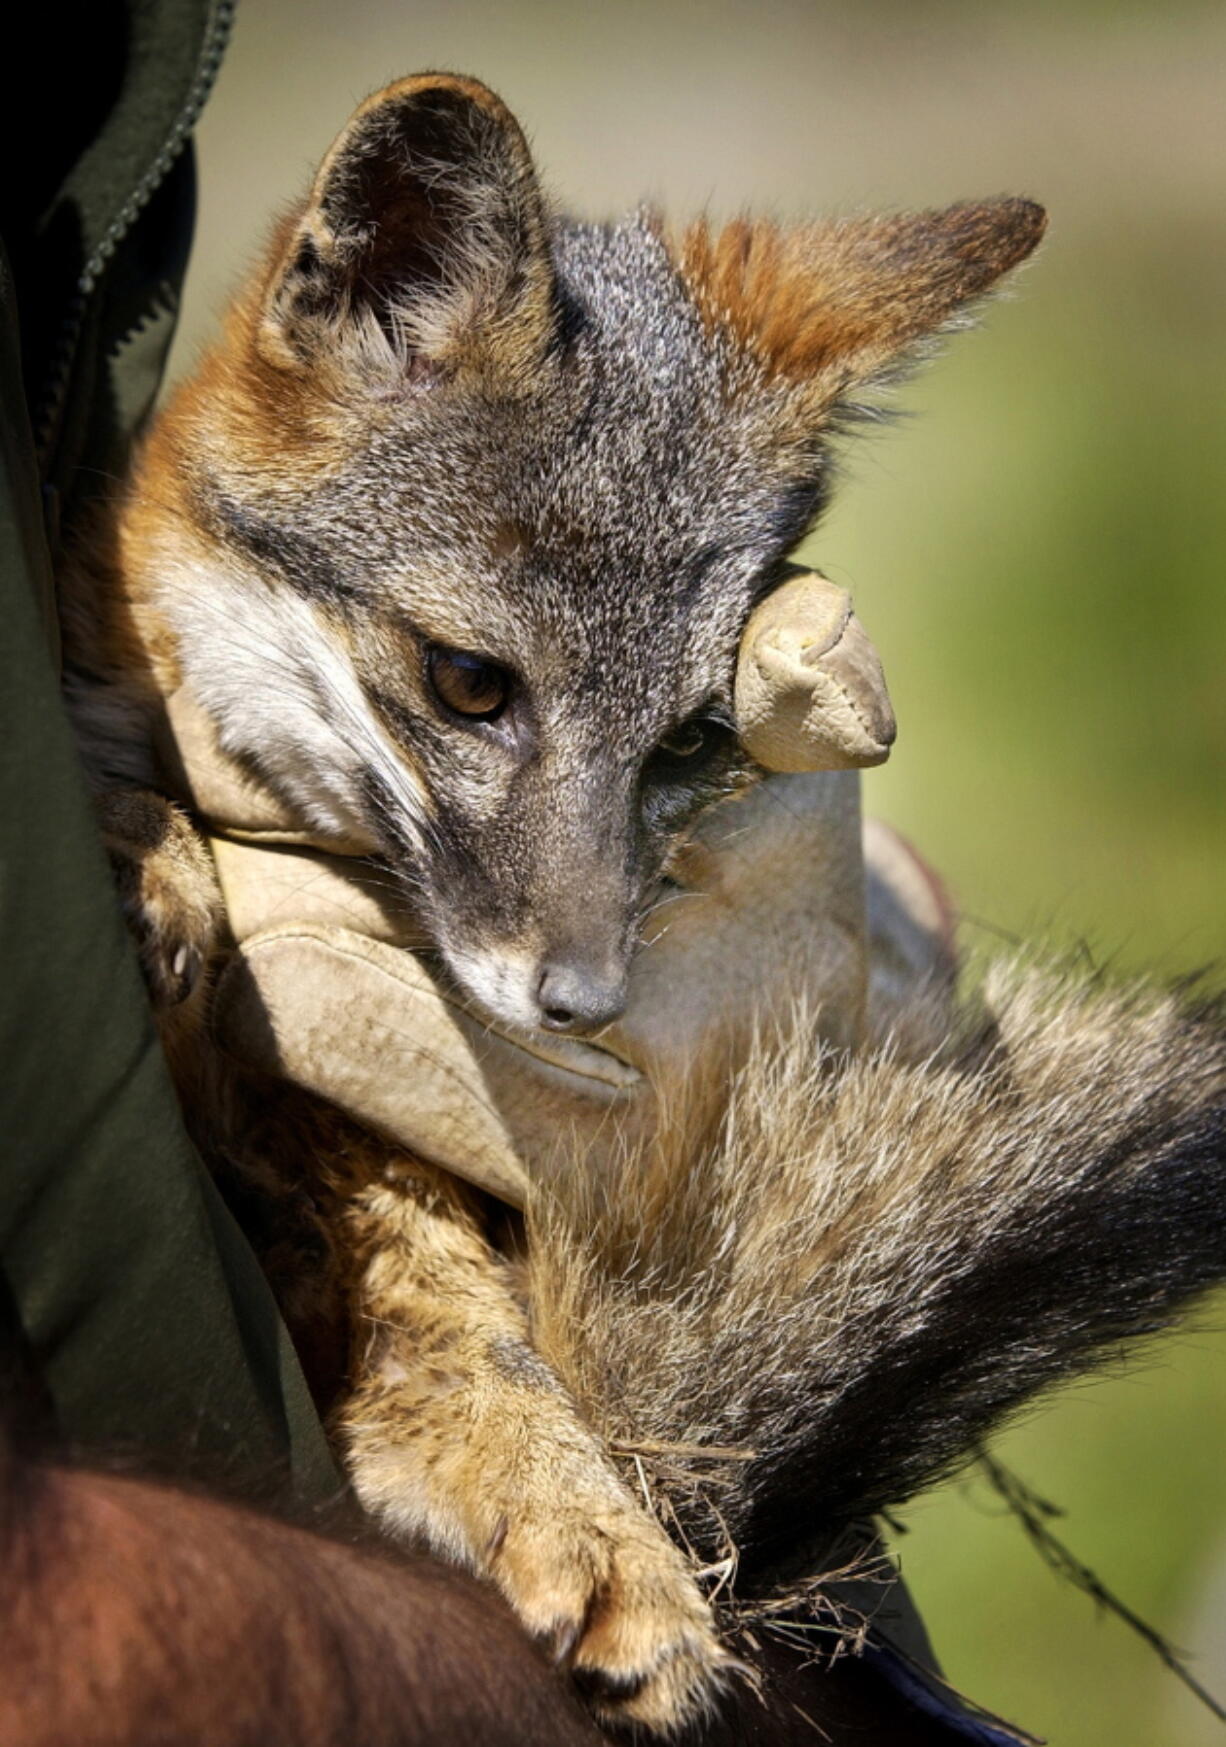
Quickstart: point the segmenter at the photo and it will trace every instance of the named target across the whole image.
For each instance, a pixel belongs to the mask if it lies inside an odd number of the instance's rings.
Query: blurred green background
[[[619,5],[243,0],[231,53],[200,131],[202,222],[175,368],[184,368],[276,204],[297,191],[354,102],[390,76],[434,65],[474,72],[499,88],[526,124],[554,190],[572,210],[606,215],[650,194],[673,209],[770,207],[786,215],[1013,191],[1043,198],[1053,215],[1049,243],[1012,292],[899,398],[917,416],[848,448],[844,493],[807,554],[849,587],[885,657],[902,729],[892,764],[868,778],[868,804],[910,833],[951,880],[973,945],[1016,934],[1075,940],[1123,966],[1181,973],[1226,952],[1226,804],[1226,13],[1220,4],[905,4],[727,0]],[[1060,1531],[1113,1589],[1192,1654],[1199,1677],[1226,1699],[1226,1341],[1221,1300],[1120,1377],[1067,1391],[1000,1442],[1002,1457],[1069,1512]],[[1226,1737],[1136,1640],[1043,1567],[982,1481],[969,1480],[923,1500],[908,1512],[900,1554],[953,1681],[1063,1747],[1194,1747]]]

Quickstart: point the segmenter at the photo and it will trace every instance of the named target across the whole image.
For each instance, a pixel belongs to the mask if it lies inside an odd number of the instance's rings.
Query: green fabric
[[[39,275],[54,274],[57,317],[38,349],[38,382],[28,381],[43,477],[66,524],[125,467],[130,440],[151,407],[168,348],[190,244],[194,189],[191,154],[184,147],[217,69],[232,14],[232,0],[108,0],[122,16],[123,57],[109,108],[37,218],[31,256]]]
[[[65,332],[73,339],[41,488],[20,365],[18,303],[60,292],[34,278],[17,284],[0,257],[0,782],[0,1304],[36,1377],[57,1437],[87,1452],[123,1451],[159,1467],[307,1506],[333,1498],[341,1484],[293,1351],[257,1263],[195,1155],[182,1126],[61,705],[49,632],[51,561],[42,508],[59,500],[70,516],[99,475],[115,469],[149,403],[168,344],[190,222],[191,164],[181,150]],[[175,56],[146,53],[123,87],[119,110],[98,136],[117,141],[113,162],[97,150],[71,192],[83,232],[106,236],[132,177],[148,173],[201,93],[200,58],[216,52],[215,11],[198,0],[174,0],[157,8],[134,6],[132,39],[177,44]]]

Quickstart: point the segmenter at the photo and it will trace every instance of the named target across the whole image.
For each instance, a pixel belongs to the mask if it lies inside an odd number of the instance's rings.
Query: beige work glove
[[[684,854],[679,888],[663,893],[632,966],[624,1016],[593,1040],[499,1031],[463,1003],[416,947],[424,942],[388,884],[383,896],[367,865],[307,850],[215,841],[214,848],[239,947],[215,991],[214,1026],[223,1047],[244,1061],[310,1089],[440,1165],[519,1206],[529,1177],[546,1178],[579,1159],[589,1172],[614,1165],[629,1143],[648,1141],[666,1101],[684,1086],[692,1121],[716,1116],[728,1078],[757,1030],[790,1022],[799,1004],[821,1038],[848,1046],[862,1039],[873,1003],[903,1006],[909,988],[948,980],[952,952],[940,891],[905,844],[872,824],[862,839],[855,772],[776,776],[707,816]]]

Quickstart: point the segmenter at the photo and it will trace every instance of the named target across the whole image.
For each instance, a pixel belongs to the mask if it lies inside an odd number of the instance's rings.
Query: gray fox
[[[1044,229],[1042,209],[1018,198],[782,231],[768,223],[696,224],[674,235],[650,212],[609,227],[565,222],[548,212],[520,128],[490,91],[470,80],[427,74],[395,85],[364,103],[328,153],[307,202],[279,226],[269,257],[230,311],[223,340],[155,425],[93,588],[75,591],[76,648],[96,683],[74,688],[89,761],[100,783],[149,783],[160,696],[185,682],[216,724],[223,749],[248,765],[317,831],[365,841],[411,884],[425,923],[458,984],[500,1022],[566,1031],[598,1028],[617,1013],[646,894],[694,814],[753,774],[731,730],[730,687],[739,629],[823,507],[831,484],[830,432],[856,415],[856,397],[1032,250]]]
[[[669,1731],[702,1710],[729,1664],[708,1604],[678,1550],[628,1488],[599,1438],[533,1345],[513,1265],[491,1239],[487,1209],[464,1186],[299,1093],[253,1084],[209,1051],[207,970],[226,928],[209,860],[187,814],[165,801],[165,699],[185,687],[210,720],[221,747],[316,837],[358,846],[401,881],[455,985],[499,1025],[587,1034],[618,1015],[645,906],[690,823],[758,774],[733,732],[731,687],[740,630],[826,502],[832,483],[831,437],[860,417],[874,388],[1032,251],[1045,227],[1041,208],[1020,198],[785,228],[754,219],[676,229],[648,210],[611,226],[565,221],[545,203],[521,129],[496,97],[473,79],[426,73],[391,85],[357,109],[226,318],[222,338],[152,426],[128,486],[103,510],[63,585],[70,703],[189,1118],[203,1151],[243,1204],[304,1355],[332,1406],[359,1498],[386,1526],[490,1575],[531,1629],[586,1680],[600,1714]]]

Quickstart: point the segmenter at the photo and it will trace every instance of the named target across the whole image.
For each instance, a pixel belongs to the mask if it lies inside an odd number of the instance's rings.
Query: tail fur
[[[1226,1033],[1220,1008],[1149,988],[1110,989],[1097,977],[1011,961],[992,966],[974,1003],[931,1033],[914,1024],[856,1056],[817,1048],[802,1022],[761,1046],[733,1079],[720,1132],[696,1142],[680,1106],[658,1146],[597,1186],[577,1179],[564,1200],[537,1207],[533,1299],[537,1343],[614,1445],[637,1455],[675,1529],[704,1564],[735,1551],[742,1591],[797,1568],[841,1524],[903,1501],[968,1460],[999,1423],[1044,1389],[1162,1328],[1196,1294],[1226,1278]]]

